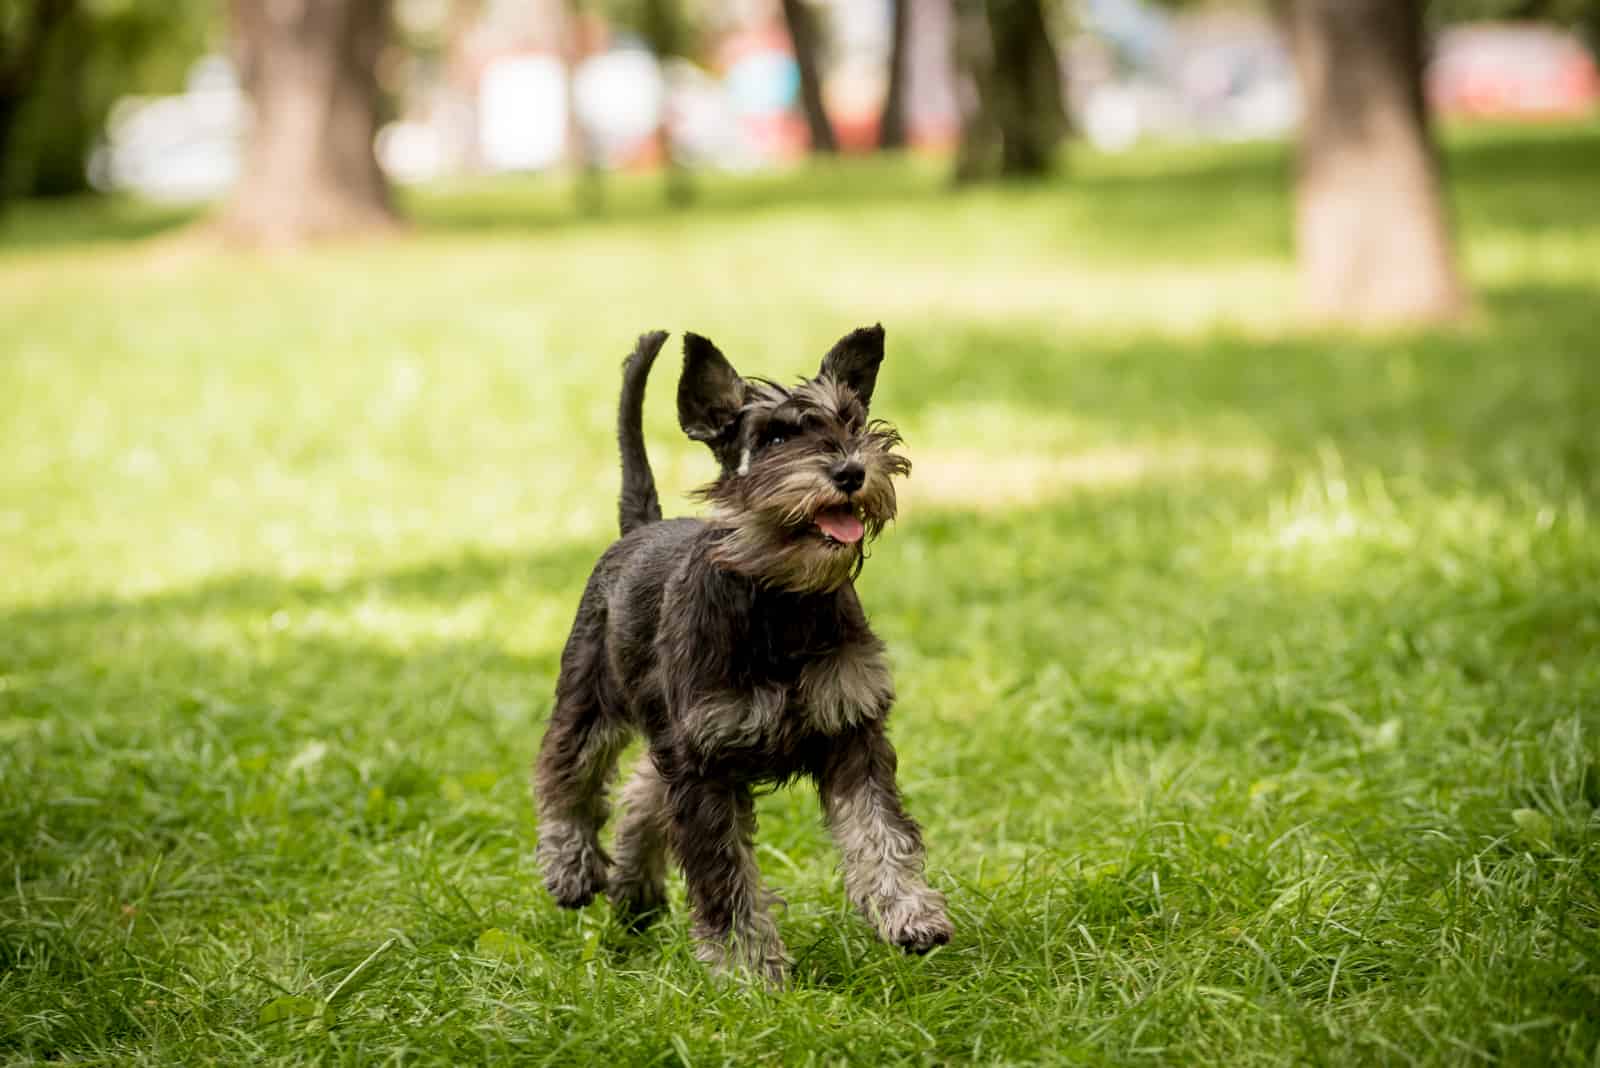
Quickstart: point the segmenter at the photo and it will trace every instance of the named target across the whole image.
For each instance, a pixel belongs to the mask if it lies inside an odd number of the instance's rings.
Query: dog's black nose
[[[861,488],[865,477],[864,465],[852,460],[841,462],[832,469],[831,474],[834,483],[838,489],[847,494],[853,493]]]

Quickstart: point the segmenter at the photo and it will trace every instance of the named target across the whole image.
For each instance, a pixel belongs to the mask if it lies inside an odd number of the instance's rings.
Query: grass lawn
[[[1478,317],[1461,330],[1382,337],[1303,331],[1293,321],[1283,152],[1262,146],[1083,159],[1056,185],[949,196],[930,168],[869,162],[800,176],[708,182],[690,213],[658,211],[653,186],[623,186],[607,218],[574,222],[559,191],[514,182],[412,195],[413,234],[384,244],[262,260],[209,252],[165,233],[182,214],[117,203],[20,207],[0,224],[0,1060],[140,1063],[395,1062],[742,1065],[756,1063],[1597,1064],[1600,1036],[1600,130],[1592,126],[1455,137],[1449,167]],[[538,884],[527,770],[548,712],[559,650],[591,562],[613,534],[616,463],[611,431],[618,364],[640,330],[706,332],[747,371],[798,376],[847,328],[882,319],[890,342],[875,409],[900,423],[915,465],[899,524],[878,544],[859,587],[897,668],[902,782],[958,928],[951,946],[910,960],[878,944],[848,908],[809,787],[762,798],[760,857],[795,964],[792,988],[773,994],[710,981],[693,959],[683,909],[640,939],[621,935],[603,904],[561,913]],[[673,421],[671,361],[662,361],[646,426],[670,513],[712,467]]]

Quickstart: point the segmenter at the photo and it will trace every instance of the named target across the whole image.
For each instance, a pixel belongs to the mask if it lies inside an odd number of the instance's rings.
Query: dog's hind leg
[[[667,835],[670,816],[667,807],[666,784],[651,754],[641,754],[632,776],[622,790],[623,813],[618,824],[614,846],[615,856],[607,893],[620,920],[635,931],[645,929],[666,906]]]
[[[783,984],[788,960],[768,904],[773,897],[762,885],[754,854],[755,810],[750,790],[718,779],[675,778],[668,784],[672,843],[684,870],[688,897],[693,913],[698,957],[718,973],[747,972],[775,987]]]
[[[571,908],[584,906],[606,885],[609,860],[599,843],[599,832],[609,813],[606,791],[620,753],[632,731],[610,695],[604,675],[605,599],[593,583],[584,595],[576,622],[563,653],[556,702],[535,766],[535,789],[539,819],[538,859],[547,887],[560,905]]]

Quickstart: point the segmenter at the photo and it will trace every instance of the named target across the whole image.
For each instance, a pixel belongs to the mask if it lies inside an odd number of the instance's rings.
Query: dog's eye
[[[763,434],[761,443],[763,447],[770,447],[781,444],[798,433],[798,429],[788,423],[773,423],[768,425]]]

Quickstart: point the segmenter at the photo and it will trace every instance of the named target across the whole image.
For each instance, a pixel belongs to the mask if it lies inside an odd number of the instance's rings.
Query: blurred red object
[[[1428,97],[1437,112],[1446,116],[1477,118],[1546,119],[1588,116],[1600,101],[1600,78],[1594,59],[1576,36],[1549,26],[1530,24],[1481,23],[1449,28],[1439,35],[1427,78]]]
[[[868,153],[877,149],[879,137],[880,117],[876,114],[851,114],[833,118],[834,132],[841,151],[848,153]]]

